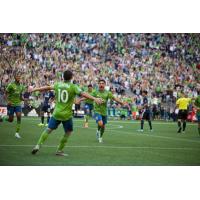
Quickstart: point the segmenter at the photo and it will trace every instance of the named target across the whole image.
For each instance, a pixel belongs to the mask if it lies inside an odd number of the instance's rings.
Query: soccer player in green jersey
[[[0,121],[2,122],[4,121],[13,122],[14,118],[14,114],[16,114],[17,120],[16,130],[15,137],[19,139],[21,138],[20,134],[19,134],[21,123],[21,111],[22,113],[21,103],[23,100],[22,94],[25,90],[25,86],[20,83],[21,75],[18,73],[17,72],[14,76],[15,80],[14,82],[9,83],[6,89],[7,110],[7,112],[8,116],[0,117]]]
[[[86,99],[85,102],[84,109],[85,113],[84,118],[84,127],[87,128],[89,127],[89,121],[88,123],[89,117],[93,116],[92,115],[93,105],[93,100],[89,99]],[[93,91],[93,88],[91,84],[89,85],[88,86],[87,93],[91,95],[92,95]]]
[[[40,88],[36,88],[29,91],[32,92],[39,91],[54,90],[55,92],[55,97],[56,103],[54,111],[48,125],[48,128],[43,131],[36,145],[32,150],[32,154],[36,154],[39,150],[41,146],[48,137],[51,132],[56,129],[61,122],[62,122],[64,129],[65,133],[61,140],[57,150],[56,155],[65,156],[68,154],[64,154],[63,150],[73,130],[72,113],[72,106],[74,102],[76,95],[80,95],[83,97],[88,98],[93,100],[97,103],[95,104],[99,104],[103,103],[103,100],[99,98],[96,98],[88,94],[89,93],[82,92],[80,88],[76,85],[70,82],[73,76],[73,75],[71,71],[67,70],[68,71],[65,71],[63,76],[64,78],[64,82],[59,82],[54,84],[54,86],[45,86]]]
[[[105,130],[105,126],[107,122],[107,103],[108,99],[114,100],[115,101],[123,106],[125,106],[128,104],[126,103],[121,101],[112,94],[112,92],[108,91],[105,90],[106,83],[105,80],[101,79],[100,78],[98,85],[99,88],[92,93],[92,96],[103,99],[105,101],[101,104],[100,105],[95,102],[94,103],[94,116],[96,120],[97,126],[98,124],[96,135],[97,139],[101,144],[103,141],[103,135]],[[82,98],[78,101],[80,101],[84,100],[84,98]]]
[[[196,117],[197,117],[198,125],[198,132],[200,136],[200,95],[198,95],[198,96],[195,100],[194,105],[197,110]]]

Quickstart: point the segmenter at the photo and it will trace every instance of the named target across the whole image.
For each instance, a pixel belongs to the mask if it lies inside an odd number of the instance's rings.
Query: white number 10
[[[67,90],[64,90],[58,89],[58,102],[66,103],[68,100],[68,94]]]

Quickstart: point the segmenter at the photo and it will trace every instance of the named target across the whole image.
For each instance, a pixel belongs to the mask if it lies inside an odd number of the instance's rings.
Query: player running
[[[148,92],[147,91],[143,91],[142,94],[143,99],[142,102],[142,108],[140,112],[141,112],[141,129],[138,131],[143,132],[144,122],[144,120],[147,120],[150,128],[151,133],[153,131],[152,127],[151,116],[151,112],[148,99],[147,96]]]
[[[182,130],[183,132],[184,134],[185,132],[186,127],[186,123],[188,112],[188,107],[191,102],[192,99],[191,98],[187,98],[185,94],[183,93],[181,93],[181,97],[176,101],[176,104],[179,110],[178,115],[178,129],[177,133],[181,133]],[[181,121],[183,123],[183,127],[181,123]]]
[[[44,121],[44,114],[47,113],[47,122],[46,126],[48,125],[50,118],[50,112],[51,108],[50,105],[54,98],[54,93],[51,91],[47,91],[43,93],[43,96],[44,100],[42,104],[41,105],[41,110],[40,114],[41,118],[41,123],[38,124],[38,126],[45,126]]]
[[[92,115],[93,105],[93,100],[89,99],[86,99],[85,101],[84,112],[85,110],[84,121],[84,127],[87,128],[89,127],[89,121],[88,123],[89,117],[93,116]],[[91,95],[92,95],[93,91],[93,88],[91,84],[89,85],[88,86],[87,93]]]
[[[112,92],[105,90],[106,83],[104,79],[100,79],[98,85],[98,90],[93,91],[92,96],[103,99],[105,101],[101,104],[100,105],[95,102],[94,105],[94,116],[96,120],[97,125],[98,125],[96,133],[97,140],[101,143],[103,142],[103,135],[105,130],[105,126],[107,122],[107,103],[108,99],[114,100],[115,101],[123,106],[127,105],[127,103],[121,101],[112,94]],[[84,100],[84,98],[82,98],[78,101],[80,101]]]
[[[57,150],[56,155],[65,156],[68,154],[64,154],[63,150],[73,130],[72,114],[73,114],[72,110],[72,106],[76,95],[80,95],[86,98],[92,99],[93,100],[98,104],[104,103],[103,102],[103,100],[99,98],[96,98],[88,94],[89,93],[82,92],[80,88],[76,85],[70,82],[73,76],[73,75],[71,71],[67,70],[68,71],[65,71],[63,76],[64,78],[64,82],[59,82],[54,84],[54,86],[47,86],[39,88],[31,89],[31,92],[37,91],[54,90],[55,92],[55,97],[56,103],[54,111],[52,116],[50,119],[48,126],[42,133],[36,145],[32,150],[32,154],[36,154],[39,150],[41,146],[45,141],[48,137],[51,132],[56,129],[61,122],[62,122],[65,133],[61,140]]]
[[[23,100],[23,96],[22,94],[25,90],[25,86],[20,83],[21,76],[20,73],[16,73],[14,76],[15,80],[14,82],[9,83],[6,89],[7,110],[7,115],[9,116],[0,117],[0,121],[2,122],[3,121],[13,122],[14,118],[14,113],[16,114],[17,120],[15,137],[19,139],[21,138],[20,134],[19,133],[21,125],[21,111],[22,113],[21,103]]]

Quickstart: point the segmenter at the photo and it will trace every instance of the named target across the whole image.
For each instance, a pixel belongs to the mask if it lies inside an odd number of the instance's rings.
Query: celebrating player
[[[16,114],[17,120],[16,130],[15,137],[19,139],[21,138],[20,134],[19,134],[21,123],[21,111],[22,113],[21,103],[23,99],[22,93],[25,91],[25,86],[20,83],[21,76],[20,73],[15,73],[14,77],[16,81],[9,83],[6,89],[7,108],[7,112],[8,116],[3,116],[5,117],[0,118],[0,121],[4,121],[13,122],[14,118],[14,113]]]
[[[58,127],[58,125],[62,122],[64,129],[65,133],[61,140],[57,150],[56,155],[65,156],[68,154],[64,154],[63,150],[73,130],[72,115],[72,107],[76,95],[80,95],[86,98],[92,99],[93,100],[98,104],[99,104],[103,103],[102,99],[98,98],[96,98],[84,92],[82,92],[80,88],[76,85],[70,82],[73,76],[72,72],[68,70],[66,71],[65,71],[63,76],[64,78],[64,82],[61,82],[55,83],[53,87],[51,86],[47,86],[39,88],[32,89],[32,92],[37,91],[54,90],[55,92],[56,105],[54,110],[53,115],[50,120],[48,126],[48,128],[43,131],[38,141],[36,146],[32,149],[32,154],[36,154],[39,150],[41,146],[48,137],[51,132]]]
[[[92,96],[100,98],[104,100],[105,101],[101,104],[94,103],[94,116],[96,120],[97,126],[98,124],[96,135],[97,139],[101,144],[103,141],[103,135],[105,130],[105,126],[107,122],[107,103],[108,99],[114,100],[115,101],[120,104],[124,106],[128,104],[126,103],[121,101],[112,94],[112,92],[108,91],[105,90],[106,83],[104,79],[100,79],[98,85],[98,90],[93,91]],[[85,99],[83,98],[80,101]]]

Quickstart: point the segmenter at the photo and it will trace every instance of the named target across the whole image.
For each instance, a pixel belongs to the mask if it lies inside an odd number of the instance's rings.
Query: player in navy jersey
[[[41,110],[40,114],[41,118],[41,123],[37,125],[40,126],[45,126],[44,121],[44,114],[47,113],[47,122],[46,126],[49,122],[50,116],[50,112],[51,108],[50,105],[54,98],[55,97],[53,92],[51,91],[47,91],[42,94],[43,96],[43,101],[41,105]]]
[[[149,124],[150,130],[151,131],[153,131],[152,127],[151,118],[151,112],[149,104],[150,104],[148,100],[147,93],[148,95],[147,91],[143,91],[142,94],[143,99],[142,104],[142,109],[140,110],[141,116],[141,129],[139,131],[143,132],[144,122],[144,120],[147,120]]]

